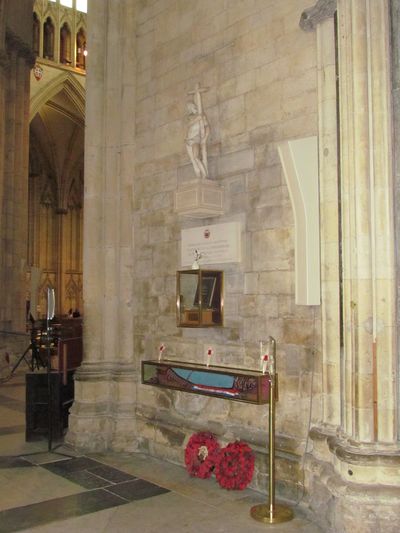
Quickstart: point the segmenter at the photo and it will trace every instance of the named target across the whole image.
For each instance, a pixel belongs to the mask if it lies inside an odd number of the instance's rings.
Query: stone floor
[[[25,442],[25,397],[24,374],[19,374],[0,386],[0,532],[27,531],[46,533],[55,532],[87,532],[106,533],[131,532],[216,533],[221,532],[238,533],[270,530],[274,533],[321,533],[320,529],[306,518],[301,506],[292,506],[296,517],[291,522],[271,525],[257,522],[248,515],[252,505],[266,502],[266,497],[248,489],[241,491],[228,491],[221,489],[214,479],[204,480],[190,478],[184,468],[138,454],[92,454],[83,456],[59,442],[49,454],[46,439],[31,443]]]

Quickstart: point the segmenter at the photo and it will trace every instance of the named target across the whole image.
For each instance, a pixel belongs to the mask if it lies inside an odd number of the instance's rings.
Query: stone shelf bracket
[[[207,179],[197,179],[189,182],[178,189],[175,194],[175,212],[184,217],[200,219],[221,216],[224,212],[224,189],[211,180]]]

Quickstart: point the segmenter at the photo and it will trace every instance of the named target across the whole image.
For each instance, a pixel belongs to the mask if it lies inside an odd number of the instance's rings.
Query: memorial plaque
[[[241,262],[241,225],[239,221],[219,224],[199,227],[187,229],[183,229],[181,233],[181,261],[182,267],[189,266],[193,263],[196,249],[201,253],[200,266],[204,265],[237,262]]]

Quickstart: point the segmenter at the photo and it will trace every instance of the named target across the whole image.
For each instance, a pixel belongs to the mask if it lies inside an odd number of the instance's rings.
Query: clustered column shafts
[[[394,241],[391,175],[391,139],[389,87],[390,83],[388,1],[377,3],[370,0],[338,0],[339,87],[342,183],[343,288],[344,342],[345,361],[344,366],[345,380],[342,398],[344,405],[344,433],[361,442],[393,442],[396,437],[395,419],[396,399],[394,376],[395,368],[394,333]],[[373,393],[375,387],[377,411]]]
[[[0,197],[1,205],[0,234],[1,245],[0,268],[0,280],[3,286],[7,285],[8,289],[0,304],[0,323],[2,327],[11,330],[20,331],[25,329],[25,281],[27,258],[28,168],[29,146],[28,140],[29,116],[29,96],[30,70],[35,59],[29,45],[8,28],[4,29],[4,49],[0,51],[1,57],[0,66],[2,78],[2,89],[1,100],[6,114],[0,137],[0,164],[1,176]]]

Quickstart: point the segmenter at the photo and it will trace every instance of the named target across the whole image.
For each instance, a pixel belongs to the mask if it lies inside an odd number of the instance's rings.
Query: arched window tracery
[[[38,56],[40,55],[40,22],[38,16],[34,11],[33,14],[33,36],[32,45],[34,53]]]
[[[76,51],[77,49],[76,56],[76,66],[79,68],[85,69],[86,67],[86,56],[85,58],[86,50],[86,34],[83,28],[80,28],[77,34],[76,39],[76,45],[77,43]]]
[[[44,58],[52,60],[54,59],[54,25],[51,18],[48,16],[44,24],[44,45],[43,54]]]
[[[72,60],[71,47],[71,31],[66,21],[61,28],[60,33],[60,63],[67,64],[71,64]]]

